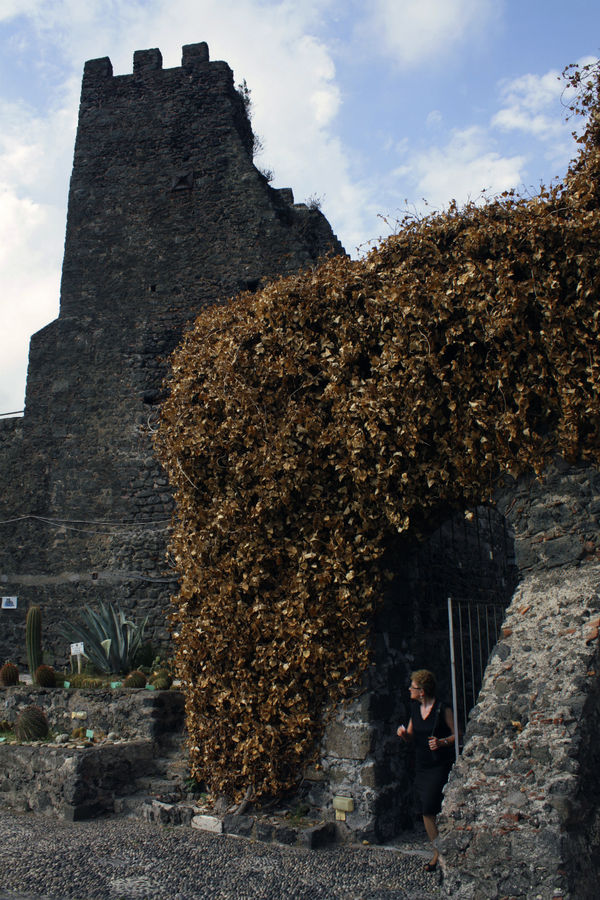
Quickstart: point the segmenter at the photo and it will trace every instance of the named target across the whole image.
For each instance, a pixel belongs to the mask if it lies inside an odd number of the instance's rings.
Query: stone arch
[[[473,667],[469,656],[466,682],[475,678],[475,684],[467,684],[467,705],[459,704],[461,715],[469,712],[480,686],[487,659],[496,642],[500,626],[517,581],[513,532],[495,506],[488,505],[469,510],[448,510],[440,515],[441,524],[422,542],[407,536],[389,548],[383,563],[388,573],[388,589],[372,625],[372,663],[364,679],[364,692],[352,703],[338,709],[324,736],[322,764],[328,796],[322,783],[312,790],[312,798],[319,806],[332,801],[336,794],[353,798],[354,807],[344,820],[353,837],[384,842],[419,818],[413,796],[413,757],[396,736],[397,724],[408,721],[410,715],[406,688],[412,669],[425,667],[437,672],[440,696],[449,701],[452,696],[447,595],[452,595],[455,601],[483,608],[482,604],[496,608],[496,622],[489,639],[473,648],[456,633],[466,652],[477,651]]]
[[[504,580],[506,610],[499,641],[487,664],[481,689],[466,730],[464,750],[450,778],[439,823],[444,876],[443,887],[449,897],[472,898],[596,897],[600,811],[600,696],[598,638],[600,619],[600,471],[586,464],[571,465],[558,458],[541,474],[506,480],[493,497],[491,516],[507,532],[507,553],[495,576],[497,585]],[[447,625],[439,620],[428,651],[423,625],[424,615],[410,578],[415,580],[414,545],[396,549],[395,576],[373,628],[376,663],[366,675],[362,695],[332,716],[323,743],[322,768],[311,785],[315,798],[325,802],[338,795],[355,798],[345,825],[354,836],[383,841],[409,821],[410,772],[392,762],[401,755],[390,726],[402,714],[392,685],[403,685],[417,653],[421,662],[440,652],[439,634]],[[428,553],[444,556],[445,584],[457,592],[463,563],[474,543],[466,538],[462,549],[447,538],[460,519],[450,515],[420,551],[426,566]]]

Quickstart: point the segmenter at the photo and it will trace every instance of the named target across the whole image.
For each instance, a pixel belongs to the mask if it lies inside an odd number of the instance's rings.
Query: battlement
[[[135,51],[133,57],[133,75],[120,77],[131,78],[164,69],[161,51],[157,48]],[[182,46],[182,53],[181,70],[188,72],[195,69],[204,68],[210,63],[208,46],[206,42],[201,42]],[[113,68],[109,56],[87,61],[84,66],[83,82],[84,88],[91,83],[96,84],[104,80],[113,78]],[[212,66],[224,67],[225,63],[213,63]]]

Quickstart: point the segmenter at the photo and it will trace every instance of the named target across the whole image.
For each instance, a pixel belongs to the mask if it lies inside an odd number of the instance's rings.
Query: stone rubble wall
[[[46,745],[39,742],[25,745],[0,745],[0,804],[11,809],[56,815],[72,820],[86,819],[114,811],[116,798],[130,794],[135,779],[155,773],[154,741],[141,739],[83,748]]]
[[[105,736],[113,731],[118,738],[84,747],[73,743],[34,742],[25,744],[0,744],[0,804],[11,809],[54,814],[73,820],[85,819],[116,811],[117,799],[135,792],[136,780],[157,773],[157,754],[162,742],[174,733],[182,734],[184,723],[184,697],[179,691],[149,691],[142,689],[89,690],[77,689],[48,689],[18,685],[0,688],[0,718],[15,723],[20,711],[31,704],[44,708],[52,731],[69,734],[74,728],[83,727]]]
[[[478,702],[470,717],[465,747],[447,786],[440,824],[445,891],[454,898],[485,898],[596,897],[599,869],[597,831],[600,791],[600,700],[598,630],[600,619],[600,563],[586,567],[528,576],[516,593],[503,626],[503,637],[495,649]]]
[[[470,717],[463,753],[453,770],[446,792],[440,822],[445,894],[454,898],[474,900],[558,898],[577,900],[596,897],[600,868],[600,741],[600,699],[598,629],[600,622],[600,472],[587,464],[572,466],[557,458],[540,479],[530,476],[507,482],[496,498],[496,506],[513,530],[520,581],[503,623],[502,636],[489,662],[478,702]]]
[[[70,689],[33,687],[29,685],[21,684],[13,686],[0,688],[0,717],[13,724],[22,710],[27,706],[34,705],[41,707],[46,714],[51,729],[61,733],[71,733],[73,729],[81,726],[106,734],[113,732],[120,738],[130,740],[134,739],[157,740],[163,735],[182,731],[184,722],[184,697],[180,691],[150,691],[146,689]]]

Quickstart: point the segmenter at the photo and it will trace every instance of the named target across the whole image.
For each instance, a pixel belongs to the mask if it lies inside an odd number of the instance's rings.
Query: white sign
[[[16,609],[17,607],[18,600],[17,596],[2,596],[2,609]]]
[[[70,645],[70,652],[71,656],[84,655],[84,645],[83,641],[78,643],[74,643]]]

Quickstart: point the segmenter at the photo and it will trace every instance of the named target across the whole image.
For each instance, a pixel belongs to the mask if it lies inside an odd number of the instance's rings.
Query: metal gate
[[[448,596],[448,613],[453,705],[455,712],[455,730],[460,736],[466,728],[469,713],[476,703],[482,685],[485,669],[490,655],[499,638],[506,607],[499,603],[488,603],[470,599],[457,599]]]

